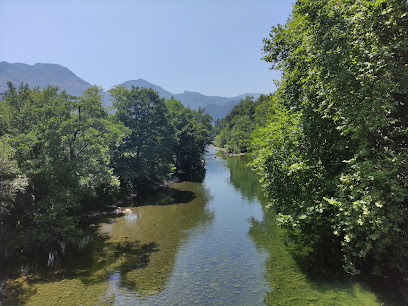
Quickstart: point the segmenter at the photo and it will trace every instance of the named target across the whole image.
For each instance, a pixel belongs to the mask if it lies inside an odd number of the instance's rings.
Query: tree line
[[[327,0],[300,0],[295,3],[291,16],[285,24],[273,27],[268,38],[264,39],[264,60],[283,73],[275,94],[254,101],[243,101],[224,120],[214,141],[233,150],[248,151],[252,168],[261,175],[261,183],[281,222],[304,247],[304,252],[336,263],[343,262],[344,269],[351,273],[368,273],[408,276],[408,146],[408,6],[406,0],[351,0],[347,1]]]
[[[55,87],[29,89],[28,85],[22,84],[17,88],[9,82],[9,87],[0,102],[0,183],[2,255],[28,254],[33,250],[48,250],[62,242],[75,242],[80,233],[78,226],[81,216],[94,210],[98,210],[114,203],[115,199],[130,193],[142,193],[162,183],[175,174],[191,175],[203,169],[202,158],[209,140],[212,118],[201,109],[193,110],[182,105],[180,101],[161,99],[153,89],[116,87],[110,90],[115,111],[110,113],[102,103],[102,88],[92,87],[86,90],[81,97],[74,97]]]

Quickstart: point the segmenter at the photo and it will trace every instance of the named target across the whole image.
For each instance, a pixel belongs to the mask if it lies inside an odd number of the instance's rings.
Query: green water
[[[184,182],[171,184],[169,188],[137,203],[127,215],[103,220],[85,236],[79,250],[69,255],[60,256],[51,267],[42,269],[40,273],[28,273],[8,281],[6,286],[8,295],[2,304],[55,305],[277,305],[379,305],[385,301],[379,293],[374,293],[369,286],[344,275],[333,277],[328,273],[318,278],[319,270],[310,275],[295,258],[285,236],[277,226],[274,214],[266,208],[267,202],[263,197],[255,175],[246,168],[244,157],[223,158],[212,149],[206,156],[206,174],[203,182]]]

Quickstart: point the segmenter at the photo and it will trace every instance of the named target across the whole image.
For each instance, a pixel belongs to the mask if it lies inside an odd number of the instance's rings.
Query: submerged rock
[[[128,208],[124,209],[126,208],[117,207],[119,208],[117,208],[112,212],[115,214],[129,214],[133,212]]]

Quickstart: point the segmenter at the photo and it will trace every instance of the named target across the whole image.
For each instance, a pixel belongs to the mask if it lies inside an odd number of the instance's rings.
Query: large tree
[[[113,100],[113,106],[116,108],[115,117],[117,121],[123,123],[130,131],[130,133],[116,153],[114,164],[115,171],[120,178],[123,186],[129,191],[133,191],[143,189],[162,182],[170,176],[174,171],[173,146],[175,142],[175,133],[174,128],[169,119],[167,110],[164,99],[160,98],[157,93],[150,89],[134,87],[130,89],[120,86],[118,86],[110,90]]]
[[[407,143],[408,119],[408,6],[406,0],[350,0],[346,1],[330,0],[298,0],[295,5],[291,17],[285,25],[274,27],[269,38],[264,41],[265,60],[284,73],[276,95],[277,116],[272,116],[269,127],[258,132],[254,141],[254,164],[263,177],[264,185],[274,201],[276,209],[288,226],[297,231],[303,239],[313,246],[321,245],[341,248],[345,267],[352,273],[363,267],[369,267],[375,272],[394,270],[407,273],[408,247],[408,181]]]
[[[206,145],[210,143],[210,139],[209,134],[212,127],[211,124],[212,119],[209,114],[205,114],[203,109],[193,110],[184,106],[179,100],[171,99],[166,101],[166,105],[168,109],[171,122],[175,129],[176,139],[173,148],[175,156],[175,164],[178,171],[187,174],[193,174],[198,170],[202,169],[202,161]]]
[[[12,235],[14,239],[5,239],[5,246],[8,251],[51,247],[59,242],[72,240],[78,232],[76,228],[78,213],[94,208],[99,202],[94,199],[103,199],[118,187],[118,179],[114,176],[110,167],[110,148],[119,144],[125,132],[125,127],[112,123],[106,110],[102,107],[101,89],[95,87],[87,90],[79,100],[54,87],[48,87],[42,90],[36,88],[32,90],[22,84],[18,89],[9,83],[9,89],[0,102],[1,124],[1,134],[9,139],[8,143],[12,146],[15,162],[11,162],[25,178],[27,183],[24,193],[16,193],[7,207],[3,207],[4,231]],[[12,154],[6,153],[9,160]]]

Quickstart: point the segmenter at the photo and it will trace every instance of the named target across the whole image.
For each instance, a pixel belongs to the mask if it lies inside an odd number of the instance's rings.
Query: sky
[[[263,38],[268,37],[272,26],[285,23],[291,13],[294,0],[70,0],[0,0],[0,61],[31,64],[42,63],[54,63],[64,66],[89,83],[101,86],[105,89],[129,80],[144,79],[175,94],[187,91],[193,91],[212,96],[235,96],[245,93],[269,93],[275,91],[274,80],[280,79],[279,71],[270,70],[270,64],[261,60],[262,56]]]

